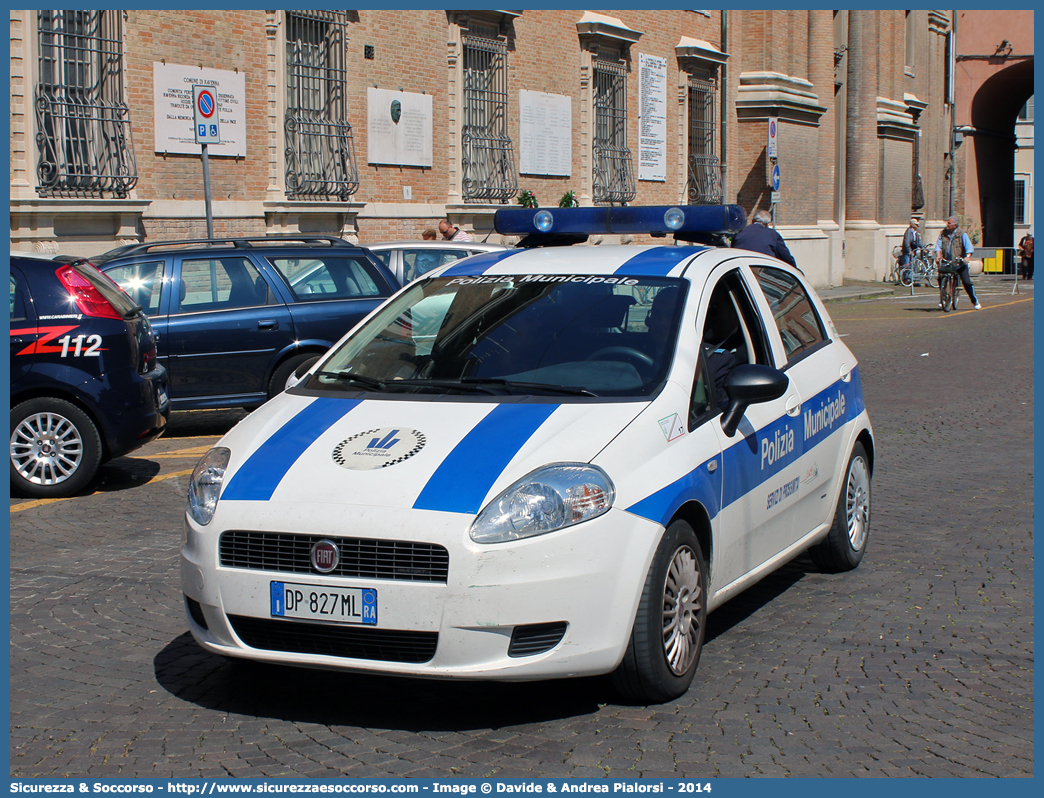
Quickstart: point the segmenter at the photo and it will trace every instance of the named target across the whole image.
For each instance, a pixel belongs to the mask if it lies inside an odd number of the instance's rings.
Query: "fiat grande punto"
[[[194,638],[209,652],[275,663],[419,677],[528,680],[610,673],[617,690],[631,700],[660,703],[688,690],[700,657],[708,613],[804,551],[825,571],[846,571],[860,564],[869,537],[874,446],[856,359],[837,334],[821,301],[798,271],[765,255],[691,242],[742,228],[743,209],[723,207],[500,210],[494,223],[500,233],[525,236],[519,248],[480,255],[443,267],[408,285],[352,330],[289,389],[243,420],[200,460],[191,478],[180,567],[187,617]],[[560,246],[594,233],[675,234],[666,246]]]

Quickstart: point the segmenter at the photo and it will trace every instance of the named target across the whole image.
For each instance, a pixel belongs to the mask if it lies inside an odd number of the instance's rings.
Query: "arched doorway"
[[[1032,60],[1026,60],[1000,70],[985,81],[976,92],[972,102],[971,119],[974,130],[972,141],[974,168],[970,162],[967,187],[967,211],[978,216],[982,226],[984,246],[1013,247],[1014,218],[1015,126],[1019,111],[1034,93]],[[971,179],[973,175],[977,190],[977,204]]]

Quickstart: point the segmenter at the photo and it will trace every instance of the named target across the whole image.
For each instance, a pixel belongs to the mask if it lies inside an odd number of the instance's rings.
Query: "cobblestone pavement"
[[[836,326],[858,355],[878,443],[873,526],[868,554],[856,572],[822,575],[804,555],[713,614],[698,677],[685,697],[652,707],[615,704],[603,678],[516,685],[446,683],[344,675],[225,661],[196,647],[183,621],[176,566],[187,475],[199,455],[244,414],[238,411],[174,414],[170,434],[133,455],[108,464],[96,492],[62,502],[11,501],[11,772],[13,777],[442,776],[1033,776],[1033,292],[1010,296],[1010,283],[979,281],[984,310],[942,314],[927,293],[830,305]]]

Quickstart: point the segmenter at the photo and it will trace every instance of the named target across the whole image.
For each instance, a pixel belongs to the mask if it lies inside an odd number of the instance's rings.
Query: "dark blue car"
[[[163,432],[170,410],[166,369],[157,360],[156,342],[143,310],[122,290],[87,261],[64,257],[31,257],[13,253],[10,262],[10,319],[11,413],[10,465],[12,493],[41,498],[63,497],[78,493],[92,480],[102,463],[144,445]]]
[[[228,407],[255,408],[280,392],[350,329],[400,287],[399,282],[369,251],[332,236],[271,236],[160,242],[122,247],[92,259],[145,309],[156,332],[159,358],[170,374],[172,407],[177,410]]]

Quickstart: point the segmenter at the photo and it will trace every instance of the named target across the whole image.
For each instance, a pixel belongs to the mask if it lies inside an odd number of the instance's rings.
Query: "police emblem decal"
[[[334,462],[345,469],[362,471],[383,468],[400,463],[419,453],[426,443],[426,436],[417,430],[400,428],[379,428],[358,433],[343,441],[334,448],[332,455]]]

